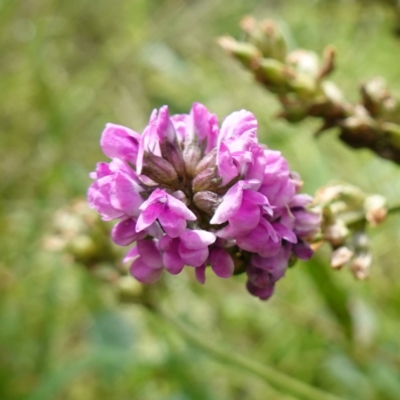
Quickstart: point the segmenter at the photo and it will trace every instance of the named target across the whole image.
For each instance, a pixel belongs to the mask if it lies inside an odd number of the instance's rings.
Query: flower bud
[[[386,200],[383,196],[379,195],[371,195],[366,198],[364,203],[364,207],[366,211],[366,217],[367,221],[372,225],[370,226],[375,226],[382,222],[386,218],[387,212],[386,204]]]
[[[249,35],[250,43],[254,44],[262,53],[265,58],[272,58],[283,61],[286,55],[287,47],[281,31],[275,22],[271,20],[266,20],[258,23],[251,17],[245,17],[241,22],[241,28]]]
[[[369,273],[369,268],[371,264],[372,260],[372,255],[368,252],[366,253],[361,253],[354,258],[351,264],[350,268],[356,278],[360,280],[364,280],[368,277]]]
[[[167,161],[160,157],[155,155],[145,151],[144,158],[147,165],[143,166],[142,173],[147,176],[154,181],[160,184],[168,185],[172,185],[177,182],[178,177],[176,172],[173,166]]]
[[[226,36],[218,39],[217,42],[222,48],[242,62],[243,65],[251,69],[257,64],[257,62],[261,57],[261,52],[252,44],[248,43],[238,42],[231,37]]]
[[[337,269],[341,269],[345,264],[349,262],[353,255],[353,253],[349,248],[345,246],[342,246],[332,252],[331,256],[331,260],[330,263],[332,268]]]
[[[195,175],[197,175],[205,169],[208,168],[212,167],[217,164],[216,163],[217,153],[217,147],[212,150],[206,155],[203,158],[198,164],[195,170]]]
[[[189,178],[195,177],[195,171],[198,164],[202,156],[202,150],[197,141],[195,140],[185,145],[183,152],[183,158],[184,160],[186,173]]]
[[[213,215],[215,211],[222,201],[222,198],[215,193],[210,191],[201,191],[199,192],[198,192],[194,195],[193,200],[196,206],[201,210],[211,215]]]
[[[262,59],[259,63],[257,71],[257,78],[262,84],[270,85],[269,89],[274,92],[285,93],[289,90],[288,85],[288,79],[295,77],[294,71],[292,71],[283,63],[273,59]]]
[[[178,147],[178,143],[172,143],[168,140],[164,140],[164,141],[160,143],[161,153],[163,158],[169,162],[174,168],[178,176],[182,179],[185,175],[185,164],[183,158],[182,153]]]
[[[218,167],[213,167],[211,168],[207,168],[204,170],[194,178],[192,186],[194,192],[206,191],[208,190],[212,191],[218,188],[222,182],[222,178],[218,174]]]

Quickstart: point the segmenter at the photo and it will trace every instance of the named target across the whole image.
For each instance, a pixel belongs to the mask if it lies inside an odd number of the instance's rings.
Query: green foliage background
[[[218,363],[186,343],[175,329],[137,305],[119,305],[112,290],[61,255],[49,253],[42,246],[43,237],[51,230],[53,212],[77,196],[84,196],[89,182],[88,173],[99,160],[104,160],[98,142],[104,124],[109,121],[142,130],[152,109],[167,103],[173,112],[187,112],[193,101],[201,101],[221,118],[242,107],[254,112],[259,121],[261,140],[273,148],[280,149],[305,182],[305,191],[312,193],[331,179],[343,179],[360,186],[366,192],[379,192],[396,204],[400,196],[399,168],[365,151],[353,151],[344,147],[331,131],[316,141],[311,137],[317,126],[313,120],[294,127],[273,118],[279,108],[273,97],[257,85],[245,71],[218,48],[214,38],[227,33],[239,37],[238,21],[245,14],[279,19],[293,48],[302,47],[320,52],[326,44],[333,43],[338,51],[338,68],[333,78],[351,99],[356,99],[359,82],[376,75],[384,75],[395,93],[400,94],[399,41],[390,30],[395,13],[381,2],[280,0],[114,0],[34,0],[22,2],[4,0],[0,2],[1,37],[0,90],[0,394],[1,400],[188,399],[294,399],[282,391],[277,391],[249,373]],[[192,324],[205,339],[347,399],[375,400],[400,398],[400,344],[399,218],[394,216],[371,233],[375,259],[369,281],[356,283],[347,271],[330,272],[325,248],[308,264],[298,264],[279,284],[274,298],[264,304],[246,293],[242,276],[225,281],[210,276],[205,287],[195,284],[190,273],[164,278],[158,301],[174,314]]]

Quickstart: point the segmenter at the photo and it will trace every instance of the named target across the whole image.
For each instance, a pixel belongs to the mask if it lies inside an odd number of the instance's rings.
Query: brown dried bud
[[[349,262],[353,255],[353,253],[350,249],[345,246],[342,246],[332,252],[331,256],[331,260],[330,263],[332,268],[337,269],[341,269],[345,264]]]
[[[158,183],[166,185],[172,185],[176,183],[178,178],[177,174],[173,166],[167,161],[160,157],[145,151],[144,155],[144,159],[146,164],[143,166],[142,173],[147,176],[151,179]]]
[[[222,182],[222,178],[218,176],[218,167],[211,167],[213,168],[208,168],[204,170],[193,179],[192,187],[194,192],[206,191],[208,190],[212,191],[218,188]]]
[[[195,170],[195,175],[197,175],[201,172],[207,168],[208,168],[212,167],[216,165],[217,149],[218,148],[214,148],[206,155],[201,160],[198,164]]]
[[[196,206],[201,210],[211,215],[213,215],[216,209],[222,201],[221,197],[215,193],[210,191],[201,191],[195,194],[193,199]]]

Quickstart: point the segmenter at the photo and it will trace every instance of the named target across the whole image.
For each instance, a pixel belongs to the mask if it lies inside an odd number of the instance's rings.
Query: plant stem
[[[341,400],[341,398],[320,390],[305,383],[288,376],[268,366],[260,364],[256,362],[238,354],[233,351],[226,350],[218,346],[211,343],[207,338],[196,333],[193,329],[177,319],[166,314],[158,309],[153,309],[156,313],[176,328],[186,340],[200,349],[212,357],[224,363],[238,367],[243,370],[247,371],[261,378],[274,388],[303,400]]]

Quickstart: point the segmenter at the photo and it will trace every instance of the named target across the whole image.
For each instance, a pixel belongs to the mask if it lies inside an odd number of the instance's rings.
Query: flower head
[[[119,219],[112,231],[112,238],[117,245],[125,246],[136,242],[124,259],[131,262],[131,274],[142,283],[153,283],[160,278],[164,269],[173,274],[179,274],[185,266],[194,268],[197,281],[204,283],[208,265],[218,277],[227,278],[236,273],[246,272],[248,277],[247,287],[250,293],[262,299],[267,299],[272,295],[276,281],[283,277],[290,261],[295,258],[308,259],[313,253],[307,242],[317,231],[320,221],[320,215],[309,210],[310,196],[298,194],[301,184],[297,175],[291,172],[286,161],[280,153],[257,143],[257,122],[253,114],[244,110],[233,113],[227,117],[219,128],[217,117],[200,104],[195,103],[189,114],[170,116],[167,105],[153,112],[142,135],[119,125],[107,124],[100,142],[104,153],[113,160],[109,164],[101,162],[91,176],[94,180],[88,191],[89,205],[100,213],[104,220]]]

